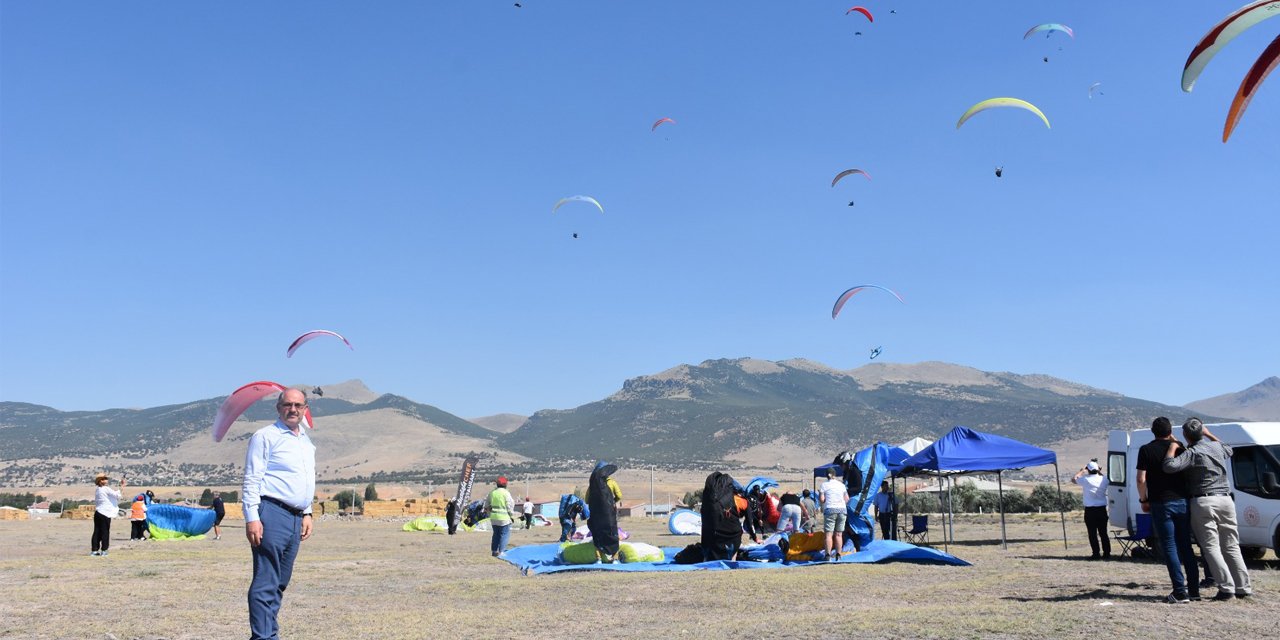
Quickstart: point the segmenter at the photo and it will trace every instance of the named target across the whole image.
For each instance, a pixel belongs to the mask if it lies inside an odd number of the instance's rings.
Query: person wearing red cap
[[[496,558],[505,551],[509,539],[515,505],[514,499],[506,487],[508,483],[506,476],[499,476],[496,482],[496,488],[490,492],[486,500],[489,520],[492,531],[491,548],[491,555]]]

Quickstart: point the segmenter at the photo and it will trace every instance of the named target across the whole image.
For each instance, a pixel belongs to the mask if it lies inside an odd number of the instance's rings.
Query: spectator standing
[[[879,491],[874,499],[874,505],[877,511],[877,519],[880,525],[883,540],[897,540],[897,532],[896,524],[897,516],[897,501],[891,485],[888,481],[883,481]]]
[[[807,532],[812,532],[816,530],[818,526],[818,519],[821,514],[817,499],[813,493],[808,488],[802,491],[801,503],[802,509],[802,515],[804,519],[803,529]]]
[[[524,524],[524,529],[527,530],[531,528],[533,520],[534,510],[534,505],[531,501],[530,497],[526,496],[524,499],[522,506],[522,513]]]
[[[312,501],[315,494],[315,447],[302,425],[307,406],[306,395],[298,389],[287,389],[280,394],[276,404],[278,420],[254,433],[247,447],[242,493],[246,538],[251,546],[253,574],[247,597],[251,640],[277,639],[279,635],[278,616],[301,544],[310,538],[313,530]]]
[[[125,479],[121,478],[118,490],[107,486],[110,478],[104,473],[100,473],[95,476],[95,501],[94,526],[91,541],[91,556],[107,556],[110,542],[110,527],[112,519],[118,515],[119,509],[118,504],[122,496],[122,492],[127,485]]]
[[[1167,474],[1185,471],[1190,495],[1190,518],[1210,572],[1216,580],[1218,592],[1214,599],[1220,601],[1252,596],[1252,587],[1249,573],[1239,548],[1238,527],[1235,508],[1226,474],[1226,462],[1233,454],[1232,447],[1221,442],[1198,418],[1190,418],[1183,426],[1183,434],[1189,447],[1175,456],[1172,447],[1166,453],[1163,469]]]
[[[1172,424],[1168,418],[1162,416],[1153,420],[1151,430],[1156,439],[1139,448],[1136,478],[1139,498],[1144,512],[1151,512],[1153,529],[1160,545],[1173,590],[1164,600],[1169,603],[1180,604],[1199,599],[1199,570],[1191,545],[1192,535],[1187,505],[1188,493],[1183,473],[1166,473],[1163,464],[1169,449],[1174,449],[1175,456],[1183,447],[1172,435]]]
[[[145,533],[147,529],[147,508],[145,495],[139,494],[130,505],[130,512],[131,530],[130,541],[145,540]]]
[[[515,511],[514,499],[507,489],[508,481],[505,476],[501,476],[496,479],[495,487],[488,496],[486,502],[492,535],[491,542],[491,555],[496,558],[505,551],[509,538]]]
[[[828,480],[819,488],[819,496],[823,507],[825,542],[825,550],[827,557],[839,561],[843,544],[843,533],[847,519],[848,492],[844,482],[835,480],[835,472],[828,468],[827,475]]]
[[[1098,463],[1095,458],[1073,476],[1073,481],[1081,486],[1083,490],[1084,517],[1092,553],[1091,559],[1111,559],[1111,546],[1106,530],[1108,524],[1107,503],[1107,489],[1110,481],[1101,471]]]

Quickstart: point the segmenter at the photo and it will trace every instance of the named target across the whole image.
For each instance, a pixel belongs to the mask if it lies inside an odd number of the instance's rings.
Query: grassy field
[[[1164,567],[1150,562],[1091,562],[1079,512],[1068,518],[1069,549],[1064,550],[1057,516],[1010,516],[1010,549],[1000,548],[998,518],[977,516],[957,520],[951,552],[973,563],[972,568],[905,564],[820,566],[760,571],[665,573],[581,572],[524,577],[513,565],[488,557],[489,534],[402,533],[399,523],[368,521],[319,521],[314,538],[304,544],[282,614],[282,635],[295,638],[563,638],[568,636],[610,638],[906,638],[1215,637],[1256,638],[1280,636],[1280,565],[1273,556],[1251,565],[1256,597],[1243,601],[1170,606],[1157,602],[1170,590]],[[114,521],[110,557],[89,557],[90,521],[0,521],[0,638],[242,638],[247,636],[245,593],[250,577],[250,557],[241,522],[228,522],[221,541],[128,543],[128,521]],[[694,539],[668,535],[664,521],[623,519],[634,540],[681,547]],[[554,542],[558,527],[513,531],[512,545]],[[488,621],[494,612],[502,612],[507,623],[496,627]]]

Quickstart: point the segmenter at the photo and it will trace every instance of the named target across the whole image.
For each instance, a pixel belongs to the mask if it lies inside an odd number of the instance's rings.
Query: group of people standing
[[[1218,591],[1213,600],[1221,601],[1252,596],[1252,584],[1240,550],[1235,506],[1231,495],[1226,463],[1233,453],[1232,448],[1219,440],[1198,418],[1190,418],[1181,426],[1186,446],[1172,436],[1172,424],[1167,417],[1157,417],[1150,427],[1155,440],[1140,448],[1136,465],[1138,494],[1143,511],[1151,514],[1153,526],[1173,587],[1166,600],[1171,603],[1184,603],[1201,599],[1198,566],[1191,544],[1193,539],[1198,542],[1208,570]]]
[[[119,513],[124,490],[127,485],[126,479],[122,477],[117,488],[109,487],[110,479],[107,473],[100,473],[95,476],[94,514],[93,518],[94,526],[91,538],[91,556],[109,556],[111,522]],[[149,538],[147,512],[155,495],[150,490],[138,495],[130,502],[128,510],[131,529],[129,541],[141,541]]]

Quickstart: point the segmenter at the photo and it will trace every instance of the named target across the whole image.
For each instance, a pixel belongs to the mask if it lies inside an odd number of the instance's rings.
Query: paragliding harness
[[[481,500],[475,500],[468,505],[463,520],[463,524],[468,527],[475,526],[477,522],[485,518],[485,503]]]
[[[701,560],[732,560],[741,542],[742,529],[739,520],[740,516],[735,500],[735,491],[732,478],[726,474],[717,471],[709,474],[705,482],[702,496],[703,502],[701,509],[702,517]],[[689,557],[694,555],[690,550]]]
[[[850,496],[858,495],[856,506],[850,511],[855,514],[862,514],[871,488],[869,483],[864,482],[864,475],[855,462],[855,455],[845,451],[838,455],[834,462],[842,465],[845,483]],[[856,550],[860,550],[857,537],[853,535],[851,524],[846,523],[846,539],[854,541]],[[872,446],[871,451],[870,469],[875,469],[877,450]]]

